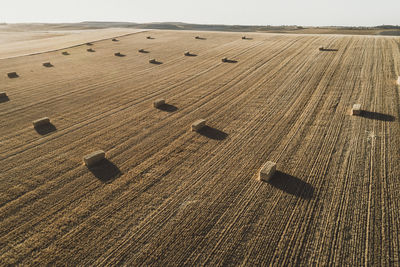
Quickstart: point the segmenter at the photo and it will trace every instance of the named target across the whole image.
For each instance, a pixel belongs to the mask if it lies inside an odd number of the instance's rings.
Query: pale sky
[[[400,25],[400,0],[274,0],[185,0],[55,0],[0,0],[0,22],[14,23],[23,22],[70,22],[95,21],[152,22],[180,22],[210,24],[265,25],[286,25],[325,26],[331,25],[340,26],[372,26],[385,24]]]

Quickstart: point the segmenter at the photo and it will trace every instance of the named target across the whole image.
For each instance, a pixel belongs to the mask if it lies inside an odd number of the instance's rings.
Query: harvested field
[[[383,266],[400,264],[400,162],[400,94],[396,81],[400,73],[400,39],[395,37],[252,34],[253,41],[242,41],[243,33],[164,31],[150,31],[155,39],[148,41],[145,32],[118,37],[118,49],[129,55],[125,60],[115,60],[115,44],[109,39],[95,42],[96,53],[88,54],[86,44],[69,48],[70,57],[57,51],[0,60],[0,84],[11,100],[0,104],[0,265],[88,265],[105,266],[121,264],[130,266],[209,265],[318,265]],[[92,170],[81,161],[83,156],[98,150],[107,151],[107,161]],[[49,115],[57,130],[39,134],[32,129],[32,120]],[[261,182],[258,178],[260,168],[268,161],[277,162],[276,171],[271,182]],[[202,132],[192,132],[189,128],[198,118],[206,118],[208,127]],[[174,112],[153,108],[154,99],[165,98]],[[149,55],[135,52],[144,47],[163,65],[149,64]],[[358,102],[366,113],[352,117],[350,110]],[[57,67],[52,71],[36,66],[49,60]],[[318,51],[321,46],[338,48],[333,54]],[[184,51],[196,51],[197,57],[182,57]],[[237,64],[227,64],[220,61],[225,57],[237,60]],[[17,71],[19,79],[9,79],[5,73]],[[200,33],[208,38],[198,42],[194,37]]]

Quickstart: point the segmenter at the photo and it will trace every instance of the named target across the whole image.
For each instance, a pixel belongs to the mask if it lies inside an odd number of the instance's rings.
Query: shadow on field
[[[305,199],[310,199],[313,197],[314,189],[312,185],[297,178],[291,175],[278,171],[276,171],[274,175],[270,181],[269,182],[271,185],[285,192],[298,197]]]
[[[375,112],[368,111],[362,110],[360,115],[358,116],[364,117],[370,119],[378,120],[383,121],[395,121],[395,117],[391,115]]]
[[[195,57],[198,55],[193,53],[188,52],[183,54],[186,56],[191,57]]]
[[[57,130],[56,126],[51,123],[48,123],[48,124],[40,126],[38,126],[34,127],[37,133],[41,134],[39,135],[44,135],[48,134]]]
[[[321,51],[334,52],[338,51],[338,49],[324,48],[322,47],[318,49]]]
[[[108,183],[119,177],[122,173],[118,167],[110,161],[107,159],[103,159],[103,160],[99,162],[99,163],[88,168],[93,175],[101,181],[105,183]]]
[[[198,132],[200,134],[208,138],[216,140],[223,140],[227,138],[228,136],[228,134],[215,128],[207,126],[203,126]]]
[[[225,58],[221,60],[223,61],[221,62],[228,63],[236,63],[239,61]]]
[[[10,100],[8,96],[4,96],[6,97],[0,97],[0,103],[7,102]]]
[[[149,63],[157,65],[159,65],[163,64],[163,62],[155,60],[151,60],[150,62],[149,60]]]
[[[41,64],[45,67],[50,68],[55,66],[49,62]]]
[[[179,109],[175,106],[170,104],[164,104],[160,106],[159,105],[158,109],[163,111],[170,112],[174,112],[178,110]]]

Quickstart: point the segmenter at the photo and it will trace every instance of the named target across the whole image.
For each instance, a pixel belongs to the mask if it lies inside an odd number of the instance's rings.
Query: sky
[[[400,0],[279,0],[163,0],[34,0],[0,0],[0,22],[12,23],[33,22],[59,23],[64,22],[99,21],[134,22],[180,22],[210,24],[248,25],[290,25],[313,26],[353,26],[400,25]]]

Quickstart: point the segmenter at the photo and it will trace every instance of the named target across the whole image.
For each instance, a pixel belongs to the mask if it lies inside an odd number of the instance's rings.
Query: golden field
[[[8,99],[0,101],[0,265],[28,264],[77,265],[222,265],[400,265],[400,123],[400,93],[396,81],[400,73],[400,37],[245,33],[249,40],[242,40],[240,33],[171,31],[153,30],[142,32],[93,32],[89,39],[84,33],[72,41],[67,35],[52,39],[35,37],[34,46],[18,46],[17,53],[10,46],[0,45],[0,90],[7,93]],[[90,170],[82,163],[83,156],[99,149],[105,150],[108,163]],[[257,180],[260,168],[267,161],[276,162],[278,171],[270,183]],[[31,121],[48,116],[54,128],[42,132],[34,130]],[[190,131],[191,124],[203,117],[209,127],[199,133]],[[351,106],[359,102],[364,112],[359,116],[350,115]],[[165,97],[167,108],[155,109],[152,102]],[[17,72],[20,77],[11,79],[6,76],[10,72]],[[339,51],[318,51],[322,45]],[[234,63],[221,62],[224,57],[238,61]],[[15,43],[34,41],[14,38]],[[183,56],[186,50],[197,56]],[[153,58],[163,64],[149,64]],[[53,67],[41,66],[50,61]],[[126,56],[116,58],[117,51]],[[143,48],[150,53],[138,53]]]

